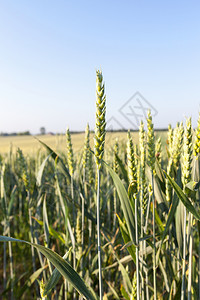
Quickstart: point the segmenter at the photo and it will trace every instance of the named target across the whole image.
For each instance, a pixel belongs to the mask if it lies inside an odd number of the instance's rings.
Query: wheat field
[[[105,299],[147,300],[152,299],[200,299],[200,156],[200,117],[196,128],[192,128],[191,117],[184,123],[179,123],[173,128],[169,125],[167,132],[155,132],[151,111],[141,124],[138,132],[107,133],[105,127],[106,99],[102,73],[97,71],[96,129],[92,134],[88,125],[84,134],[72,134],[68,128],[65,135],[56,136],[18,137],[1,137],[0,174],[0,186],[1,204],[0,225],[1,231],[0,242],[0,287],[1,299]]]

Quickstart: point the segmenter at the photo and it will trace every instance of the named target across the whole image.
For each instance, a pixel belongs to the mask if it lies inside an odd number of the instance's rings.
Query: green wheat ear
[[[89,124],[87,124],[85,131],[85,138],[83,154],[82,160],[83,168],[86,176],[86,173],[88,173],[89,166],[89,162],[90,148],[90,133]]]
[[[132,282],[132,298],[130,299],[136,299],[137,295],[137,277],[136,272],[135,270]]]
[[[28,171],[28,167],[22,151],[19,147],[17,150],[17,153],[18,157],[21,173],[22,178],[26,191],[28,192],[30,189],[30,179],[27,169]]]
[[[158,162],[161,163],[162,157],[162,147],[161,138],[159,137],[156,142],[155,147],[155,151]]]
[[[148,153],[148,163],[152,171],[156,170],[155,169],[155,139],[154,130],[153,126],[151,113],[149,109],[148,113],[147,122],[147,129],[148,129],[147,133],[147,137]]]
[[[193,153],[194,151],[194,156],[197,158],[200,152],[200,114],[199,112],[199,117],[197,127],[195,133],[195,137],[194,148]]]
[[[78,259],[79,260],[80,260],[82,253],[82,241],[81,226],[81,214],[80,210],[78,210],[76,224],[76,240],[78,248],[76,254],[76,255]]]
[[[73,176],[74,170],[74,161],[73,152],[71,140],[71,135],[69,131],[69,129],[68,127],[66,133],[67,149],[67,159],[69,170],[70,175]]]
[[[168,147],[170,155],[171,156],[172,155],[172,151],[173,137],[173,130],[171,126],[171,124],[168,125],[167,141],[167,142],[169,146]]]
[[[174,130],[173,137],[172,154],[172,158],[175,166],[178,167],[180,160],[182,147],[183,135],[184,130],[183,125],[182,121],[180,124],[178,122],[175,129]]]
[[[43,300],[47,299],[47,295],[44,295],[45,288],[45,284],[43,278],[42,279],[39,283],[40,287],[40,292],[41,298],[39,299]]]
[[[128,131],[127,136],[128,137],[127,144],[127,158],[128,172],[129,182],[132,186],[134,193],[137,193],[137,170],[135,158],[134,148],[132,138],[130,134],[130,131]]]
[[[116,173],[118,173],[119,166],[118,164],[117,157],[119,153],[119,146],[118,139],[116,138],[114,147],[113,151],[114,149],[114,157],[113,164],[113,168]]]
[[[94,175],[93,160],[93,155],[91,151],[89,151],[89,155],[88,166],[88,181],[90,185],[92,185],[94,181]]]
[[[182,178],[183,188],[190,180],[191,182],[191,172],[192,154],[192,150],[193,152],[192,145],[192,131],[191,118],[186,119],[186,123],[184,131],[183,151],[182,164]]]
[[[84,145],[83,160],[83,165],[85,169],[88,159],[88,151],[90,147],[90,132],[89,125],[88,122],[85,130],[85,140]]]
[[[101,160],[103,157],[104,151],[105,137],[106,129],[105,131],[106,124],[105,120],[106,108],[106,97],[104,93],[104,86],[102,72],[98,70],[97,72],[96,70],[96,120],[95,127],[94,146],[94,150],[96,161],[97,166],[100,170],[101,164]]]
[[[181,121],[180,125],[178,122],[173,132],[171,129],[172,134],[171,145],[169,145],[169,149],[170,155],[168,162],[167,169],[167,174],[174,178],[173,170],[173,166],[177,168],[178,168],[182,151],[183,130],[183,124]],[[172,188],[170,184],[168,179],[166,177],[166,197],[167,201],[171,201],[172,192]],[[170,135],[170,133],[167,134]]]
[[[139,140],[140,158],[140,172],[139,177],[140,175],[140,185],[141,195],[140,193],[141,200],[141,204],[143,212],[143,214],[145,214],[147,206],[147,185],[145,172],[146,158],[146,136],[144,128],[144,124],[143,121],[141,121],[139,129]]]

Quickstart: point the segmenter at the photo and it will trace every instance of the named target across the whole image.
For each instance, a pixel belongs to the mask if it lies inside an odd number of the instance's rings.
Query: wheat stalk
[[[96,73],[96,115],[95,126],[94,147],[94,151],[96,160],[97,172],[97,234],[98,244],[97,242],[98,250],[99,275],[99,288],[100,300],[104,299],[103,298],[103,285],[102,281],[101,252],[100,226],[100,169],[102,165],[102,160],[104,152],[104,148],[106,129],[105,131],[106,123],[105,119],[106,107],[106,97],[104,93],[104,86],[102,72],[98,70]]]
[[[128,131],[127,150],[127,161],[128,167],[129,185],[130,183],[132,189],[134,202],[135,208],[135,233],[136,253],[136,266],[137,294],[137,300],[141,299],[140,298],[140,284],[139,265],[139,251],[138,232],[137,212],[138,211],[137,196],[137,186],[138,188],[137,181],[137,168],[134,149],[132,138],[130,134],[130,131]]]
[[[191,179],[191,172],[192,152],[192,133],[191,118],[187,118],[184,133],[183,153],[182,166],[182,178],[183,188],[185,192],[186,183],[187,184]],[[187,214],[186,207],[184,207],[184,222],[183,243],[183,254],[182,273],[182,277],[181,296],[181,300],[184,300],[186,293],[186,288],[185,284],[186,276],[186,230]]]
[[[155,204],[154,187],[154,183],[155,163],[155,138],[153,125],[152,120],[151,112],[149,111],[148,110],[147,125],[147,135],[148,155],[148,163],[150,167],[152,176],[152,183],[151,181],[152,187],[152,191],[153,211],[153,274],[154,294],[154,300],[156,300],[157,295],[156,278],[156,247],[155,228]]]

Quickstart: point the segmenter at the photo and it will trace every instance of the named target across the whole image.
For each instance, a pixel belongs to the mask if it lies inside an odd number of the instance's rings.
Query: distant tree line
[[[10,132],[12,133],[2,132],[1,131],[0,136],[27,136],[31,135],[30,131],[28,129],[27,131],[19,132]],[[46,133],[46,128],[44,127],[40,127],[40,135],[45,135]]]
[[[0,136],[20,136],[31,135],[30,131],[25,131],[23,132],[18,132],[6,133],[2,132],[1,131]]]
[[[24,136],[31,135],[30,131],[25,131],[23,132],[18,132],[6,133],[2,132],[1,131],[0,136]],[[49,135],[54,135],[54,133],[52,132],[48,132],[47,134],[46,129],[45,127],[41,127],[40,130],[40,135],[51,134]],[[107,132],[127,132],[127,129],[120,129],[116,130],[114,129],[112,130],[107,130]],[[156,128],[155,131],[167,131],[167,128]],[[77,134],[85,132],[83,131],[72,131],[69,133],[73,134]],[[136,132],[139,130],[137,129],[131,129],[132,132]],[[94,130],[91,130],[91,133],[94,133]]]

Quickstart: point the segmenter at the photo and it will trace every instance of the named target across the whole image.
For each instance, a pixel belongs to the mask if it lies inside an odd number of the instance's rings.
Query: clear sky
[[[136,92],[140,93],[148,102],[158,112],[154,118],[155,127],[167,127],[169,123],[173,125],[191,115],[195,127],[200,107],[200,1],[173,1],[118,1],[98,1],[36,0],[32,1],[22,0],[0,0],[0,132],[24,131],[29,130],[33,133],[39,132],[39,127],[44,126],[48,131],[59,132],[65,132],[67,125],[72,130],[84,130],[87,122],[94,128],[95,118],[95,85],[96,69],[101,68],[104,76],[107,98],[107,120],[111,119],[123,126],[132,128],[131,123],[124,118],[119,110]],[[132,101],[127,107],[135,105]],[[134,108],[137,115],[141,113]]]

